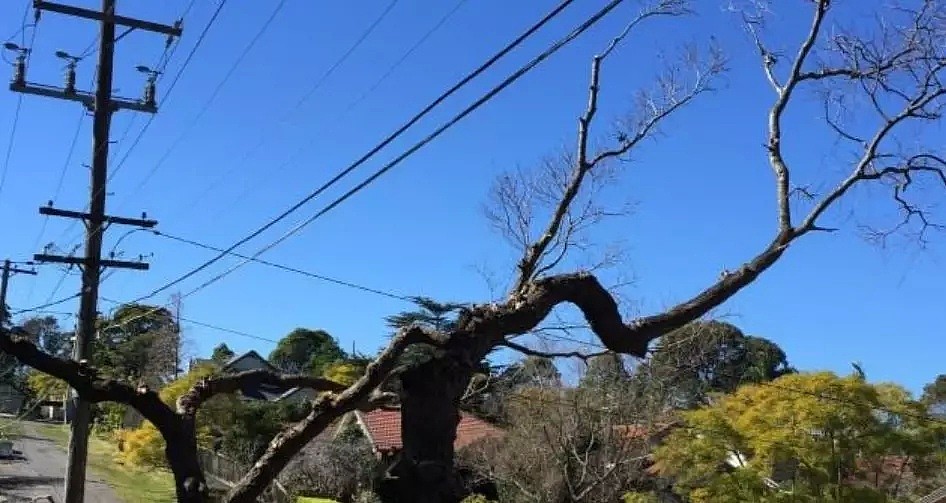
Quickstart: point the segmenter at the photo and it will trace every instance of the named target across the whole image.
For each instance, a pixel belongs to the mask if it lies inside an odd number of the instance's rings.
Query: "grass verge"
[[[0,439],[14,440],[22,435],[22,427],[21,423],[10,418],[0,417]]]
[[[142,470],[132,466],[128,466],[120,460],[119,453],[115,444],[92,434],[89,440],[88,468],[95,475],[101,478],[114,489],[119,498],[129,503],[171,503],[176,501],[173,477],[169,471],[156,469]],[[64,448],[68,445],[69,430],[65,425],[33,423],[38,434],[51,439]]]

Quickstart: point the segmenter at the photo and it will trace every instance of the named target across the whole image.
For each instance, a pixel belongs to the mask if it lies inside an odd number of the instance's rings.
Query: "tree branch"
[[[332,423],[343,415],[358,408],[376,407],[385,395],[374,394],[374,390],[382,383],[397,365],[399,357],[408,346],[417,343],[427,343],[442,345],[444,341],[443,335],[418,326],[401,329],[387,347],[373,362],[369,363],[363,376],[351,386],[339,393],[324,393],[313,402],[312,409],[306,418],[281,432],[243,478],[231,490],[226,499],[227,503],[254,503],[272,479],[284,468],[295,454]]]
[[[605,50],[593,57],[592,62],[587,105],[579,120],[576,154],[570,176],[546,226],[537,239],[527,246],[518,266],[518,276],[510,293],[512,297],[521,295],[527,284],[552,268],[564,257],[569,243],[567,239],[563,241],[559,256],[543,268],[540,264],[549,251],[549,247],[560,236],[563,224],[589,173],[604,162],[624,155],[651,135],[659,124],[668,117],[688,104],[700,94],[710,89],[710,81],[723,70],[721,59],[714,52],[714,59],[705,71],[699,72],[692,89],[686,92],[680,90],[672,74],[662,80],[662,103],[652,98],[645,100],[650,112],[635,128],[633,134],[620,133],[618,146],[591,156],[589,152],[590,128],[598,109],[598,100],[601,64],[630,33],[632,29],[650,17],[663,16],[679,16],[689,12],[681,0],[661,0],[655,5],[643,11],[628,23],[622,32],[609,43]]]
[[[177,415],[160,398],[157,393],[145,387],[136,388],[130,385],[114,380],[106,380],[98,378],[96,369],[82,363],[52,356],[40,350],[28,339],[21,337],[14,338],[8,331],[0,329],[0,350],[13,356],[22,363],[66,382],[83,398],[95,403],[110,401],[132,406],[163,432],[176,427]]]
[[[563,352],[548,352],[537,350],[508,340],[500,343],[499,345],[509,348],[529,356],[536,356],[546,358],[576,358],[585,361],[595,357],[610,353],[607,351],[602,351],[588,354],[577,351]]]
[[[809,32],[802,44],[794,60],[788,77],[783,85],[777,87],[778,97],[769,114],[769,134],[767,148],[769,155],[769,160],[776,177],[779,232],[784,233],[792,230],[790,192],[790,174],[782,152],[782,121],[785,110],[797,86],[802,80],[802,69],[818,38],[828,7],[830,0],[816,0],[815,12]],[[767,59],[765,63],[767,73],[771,73],[772,63]]]
[[[178,399],[177,408],[180,414],[193,416],[202,404],[217,394],[228,393],[235,393],[243,389],[255,387],[264,384],[290,388],[310,388],[317,391],[324,391],[339,392],[345,390],[346,386],[321,377],[300,374],[296,375],[282,375],[263,369],[256,369],[233,374],[211,376],[203,379]]]

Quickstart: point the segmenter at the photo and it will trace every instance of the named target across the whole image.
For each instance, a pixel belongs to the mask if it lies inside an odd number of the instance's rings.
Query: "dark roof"
[[[246,398],[255,400],[270,401],[278,400],[283,395],[295,388],[284,387],[267,384],[260,384],[254,387],[245,387],[241,389],[241,394]],[[256,361],[257,367],[274,372],[280,371],[253,349],[243,354],[235,357],[222,366],[221,371],[224,372],[232,371],[234,366],[239,362],[248,359],[252,359]]]
[[[254,350],[251,350],[243,354],[235,357],[222,366],[223,372],[228,370],[239,361],[249,358],[254,358],[260,362],[266,369],[276,372],[279,370]]]

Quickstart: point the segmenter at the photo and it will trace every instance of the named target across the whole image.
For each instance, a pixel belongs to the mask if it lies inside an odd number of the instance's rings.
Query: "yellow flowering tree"
[[[164,466],[166,462],[164,453],[165,443],[157,428],[151,422],[145,421],[139,427],[131,430],[122,430],[117,433],[120,448],[124,459],[130,463],[141,466]],[[215,371],[215,367],[211,365],[200,365],[183,376],[171,382],[160,391],[159,396],[167,404],[174,407],[179,397],[188,391],[200,380],[210,375]],[[221,403],[234,398],[227,396],[216,397],[198,412],[198,443],[203,446],[209,446],[211,441],[210,421],[205,420],[225,404]]]
[[[872,385],[861,376],[842,377],[826,372],[783,376],[770,383],[742,386],[734,394],[720,398],[714,404],[683,414],[684,422],[655,453],[656,467],[664,476],[673,477],[677,491],[687,495],[694,503],[781,502],[836,502],[865,503],[909,500],[911,490],[922,491],[922,480],[941,466],[943,441],[946,433],[942,423],[928,420],[922,404],[916,401],[901,387],[889,384]]]

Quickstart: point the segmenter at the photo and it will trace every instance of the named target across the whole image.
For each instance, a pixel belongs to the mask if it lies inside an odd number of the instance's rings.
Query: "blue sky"
[[[410,116],[549,10],[553,1],[466,0],[456,14],[356,108],[342,113],[456,3],[452,0],[400,0],[374,32],[300,108],[292,108],[390,2],[374,0],[359,3],[290,1],[198,121],[194,119],[277,2],[234,2],[226,6],[168,101],[158,88],[160,113],[110,184],[109,213],[134,216],[146,210],[164,232],[225,247],[279,213],[362,154]],[[604,142],[609,126],[629,110],[634,92],[649,83],[664,52],[670,57],[682,44],[715,38],[729,58],[731,70],[717,90],[667,123],[662,136],[642,148],[608,192],[609,203],[633,202],[633,214],[598,229],[598,243],[622,242],[629,254],[618,271],[636,279],[624,292],[638,312],[650,313],[687,297],[758,252],[772,236],[775,227],[774,190],[764,151],[765,115],[773,100],[748,39],[720,1],[701,2],[696,18],[653,21],[630,38],[604,67],[599,137]],[[500,277],[508,277],[513,258],[503,240],[490,230],[481,210],[490,184],[505,169],[533,166],[545,156],[574,143],[576,119],[584,106],[590,56],[601,49],[637,9],[632,1],[407,162],[263,257],[385,291],[460,301],[487,301],[491,293],[477,268],[486,265]],[[905,242],[882,249],[862,241],[856,224],[890,216],[888,198],[878,192],[857,194],[831,216],[843,232],[805,237],[769,272],[719,310],[747,332],[776,340],[799,368],[850,371],[852,361],[860,361],[872,379],[898,381],[915,390],[946,369],[942,364],[943,238],[934,235],[927,250]],[[382,317],[410,306],[402,302],[251,264],[184,301],[183,316],[276,340],[296,326],[326,329],[348,347],[374,352],[387,337]],[[23,260],[51,240],[66,251],[77,243],[79,229],[60,219],[50,220],[38,241],[44,218],[36,212],[54,193],[81,110],[77,104],[30,96],[24,98],[0,208],[6,232],[1,255]],[[412,144],[603,5],[604,1],[582,1],[334,189],[240,251],[253,253]],[[118,271],[103,284],[102,296],[123,300],[139,297],[210,257],[212,253],[139,232],[122,240],[125,256],[150,255],[151,272]],[[819,125],[818,110],[802,99],[789,117],[786,148],[797,175],[816,185],[834,183],[847,165]],[[96,37],[95,24],[46,13],[39,25],[28,80],[60,85],[62,72],[54,50],[78,53]],[[136,32],[119,42],[115,70],[116,95],[138,96],[144,81],[134,65],[155,63],[164,48],[162,37]],[[85,118],[56,206],[81,210],[87,198],[91,119]],[[20,309],[46,302],[62,278],[60,269],[44,265],[38,278],[16,277],[8,301]],[[184,323],[193,353],[205,354],[222,341],[236,350],[270,351],[272,344]],[[174,75],[217,3],[199,0],[184,23],[185,35],[167,70]],[[807,27],[806,11],[793,3],[778,10],[774,43],[790,49]],[[118,3],[122,14],[171,23],[183,10],[187,0]],[[131,134],[111,148],[120,160],[146,119],[125,111],[114,116],[112,135],[117,142],[128,127]],[[4,154],[18,95],[0,91],[0,146]],[[0,35],[18,30],[25,1],[6,1],[0,9]],[[186,292],[239,260],[229,258],[180,286]],[[80,64],[78,83],[84,87],[92,77],[94,57]],[[78,275],[64,279],[54,298],[78,291]],[[108,233],[108,250],[125,231],[116,227]],[[72,4],[95,7],[98,2],[74,0]],[[168,302],[167,291],[153,301]]]

